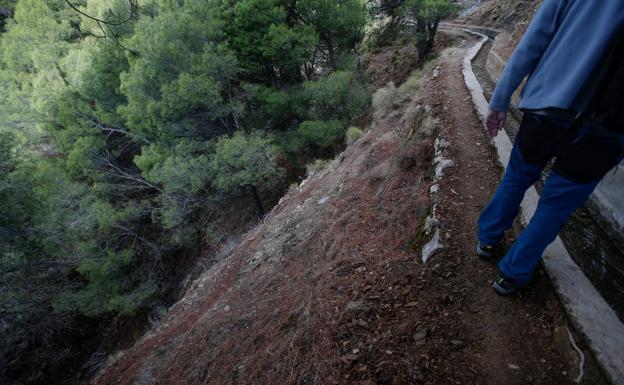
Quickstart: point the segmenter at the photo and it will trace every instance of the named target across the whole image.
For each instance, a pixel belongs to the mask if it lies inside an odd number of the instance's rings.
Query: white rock
[[[435,176],[437,180],[439,180],[443,177],[444,173],[444,170],[449,167],[451,167],[455,165],[453,161],[449,159],[443,159],[436,165],[435,172]]]
[[[422,259],[423,263],[427,263],[428,260],[439,250],[444,247],[443,246],[440,241],[440,232],[437,228],[433,237],[428,243],[423,246],[422,251]]]

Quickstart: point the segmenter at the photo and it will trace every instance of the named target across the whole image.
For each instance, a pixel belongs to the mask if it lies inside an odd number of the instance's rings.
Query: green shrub
[[[244,120],[253,128],[261,130],[270,129],[282,129],[288,127],[297,116],[294,106],[297,102],[294,92],[276,89],[262,85],[254,84],[245,84],[244,89],[247,96]]]
[[[346,141],[349,145],[353,143],[359,139],[363,134],[363,132],[360,128],[352,126],[347,129],[346,134]]]
[[[102,258],[90,258],[83,260],[78,268],[79,272],[88,279],[87,285],[80,290],[73,292],[66,292],[55,301],[54,305],[55,311],[79,311],[83,314],[93,316],[109,313],[117,313],[127,315],[132,314],[141,308],[145,308],[149,301],[153,299],[158,291],[156,284],[141,277],[133,277],[126,274],[128,269],[132,269],[135,259],[131,251],[113,252],[109,250]]]
[[[276,184],[283,175],[282,169],[277,168],[276,162],[278,155],[278,150],[274,145],[271,137],[258,132],[246,134],[240,132],[231,137],[223,137],[216,142],[215,151],[210,163],[210,167],[215,176],[214,185],[219,189],[230,191],[250,185],[260,188],[269,188]]]
[[[255,132],[251,134],[245,134],[238,132],[233,137],[221,137],[216,144],[214,154],[210,162],[210,167],[214,175],[213,185],[224,192],[248,191],[255,198],[258,211],[263,215],[264,209],[259,194],[263,191],[271,191],[280,184],[284,176],[284,170],[277,167],[278,149],[274,144],[273,138],[260,132]]]
[[[298,167],[303,167],[309,161],[313,159],[333,157],[335,151],[344,141],[346,123],[338,120],[322,121],[306,121],[300,124],[296,129],[290,130],[278,136],[278,142],[280,147],[292,162]]]
[[[310,163],[306,166],[307,174],[308,175],[309,175],[322,171],[331,161],[332,160],[322,159],[317,159]]]
[[[326,149],[339,144],[344,136],[345,125],[342,121],[336,120],[329,121],[305,121],[298,127],[297,132],[298,136],[304,141],[305,145],[322,149]]]
[[[302,90],[299,96],[299,114],[309,120],[345,119],[349,119],[364,110],[368,104],[370,99],[370,93],[367,86],[357,79],[352,71],[336,71],[328,76],[315,81],[305,82]]]
[[[388,114],[400,100],[401,94],[393,82],[389,82],[386,86],[379,89],[373,96],[372,102],[375,120],[379,120]]]
[[[190,194],[198,192],[210,183],[212,176],[209,166],[209,147],[206,143],[186,140],[182,140],[171,148],[153,145],[144,147],[141,155],[135,156],[134,161],[141,170],[143,175],[149,182],[163,186],[164,191],[176,191]]]

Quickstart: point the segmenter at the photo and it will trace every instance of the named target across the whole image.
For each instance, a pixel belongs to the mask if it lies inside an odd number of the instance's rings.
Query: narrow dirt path
[[[461,73],[461,64],[465,49],[455,49],[443,58],[439,68],[439,76],[431,86],[434,110],[442,123],[441,135],[451,143],[449,154],[456,166],[448,170],[440,189],[439,213],[445,229],[448,247],[433,260],[457,259],[460,266],[450,280],[455,289],[466,292],[460,317],[464,333],[475,343],[465,353],[474,358],[479,368],[473,378],[476,382],[489,384],[566,383],[578,375],[578,356],[570,346],[566,329],[567,321],[558,300],[545,275],[539,270],[533,285],[511,298],[497,297],[491,289],[490,283],[496,273],[496,267],[482,262],[474,256],[476,222],[479,214],[495,190],[501,171],[496,165],[495,154],[475,113]],[[588,365],[584,383],[595,384],[605,382],[592,360]],[[473,39],[465,36],[469,43]]]

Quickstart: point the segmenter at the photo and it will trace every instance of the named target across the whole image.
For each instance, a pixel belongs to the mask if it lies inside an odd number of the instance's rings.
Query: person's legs
[[[540,198],[536,212],[528,225],[499,264],[503,278],[517,285],[523,285],[529,282],[545,248],[555,239],[561,228],[576,209],[584,203],[607,172],[622,161],[624,153],[623,137],[602,133],[596,129],[592,130],[584,129],[581,134],[558,146],[556,150],[557,159]]]
[[[487,245],[498,245],[504,237],[504,232],[510,228],[519,211],[519,207],[527,189],[539,179],[544,166],[553,155],[552,143],[559,135],[560,129],[541,117],[527,112],[522,120],[519,132],[515,142],[505,174],[495,194],[478,219],[478,239],[480,244]]]
[[[537,181],[540,177],[544,164],[534,164],[528,163],[523,159],[517,140],[511,154],[509,163],[504,176],[495,194],[478,219],[478,239],[480,243],[487,245],[497,245],[502,241],[505,231],[511,227],[515,218],[519,211],[519,207],[524,197],[526,190]]]
[[[528,226],[521,234],[499,264],[500,270],[504,277],[519,285],[523,285],[529,282],[545,248],[555,239],[561,228],[576,209],[585,202],[598,183],[598,180],[584,184],[577,183],[559,176],[556,172],[552,172],[545,185],[536,211]]]

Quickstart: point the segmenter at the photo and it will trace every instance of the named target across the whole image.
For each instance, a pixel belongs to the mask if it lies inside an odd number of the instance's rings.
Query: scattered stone
[[[436,162],[437,164],[435,168],[435,176],[436,180],[440,180],[443,176],[444,175],[444,171],[446,168],[455,166],[455,164],[452,160],[444,158],[443,158]]]
[[[508,364],[509,369],[514,370],[518,370],[521,368],[517,365],[513,364]]]
[[[361,319],[359,319],[356,321],[358,326],[366,328],[369,326],[368,322],[365,321]]]
[[[440,241],[440,230],[436,229],[432,239],[426,244],[422,247],[421,254],[421,258],[423,263],[427,263],[428,260],[439,250],[443,247]]]
[[[358,360],[360,356],[357,354],[346,354],[341,357],[341,361],[342,361],[347,364],[349,364],[354,361]]]
[[[370,310],[370,307],[366,302],[362,301],[352,301],[346,304],[346,311],[349,312],[365,312]]]
[[[433,229],[439,226],[440,226],[440,222],[432,216],[428,216],[425,220],[425,223],[423,229],[426,233],[430,233]]]
[[[422,346],[425,344],[426,340],[427,332],[427,328],[421,328],[423,329],[419,329],[413,336],[413,340],[417,346]]]
[[[440,149],[444,149],[449,147],[450,146],[450,142],[447,140],[443,138],[437,138],[434,144],[435,148]]]
[[[410,302],[406,304],[405,303],[405,307],[414,307],[418,305],[418,302]]]

